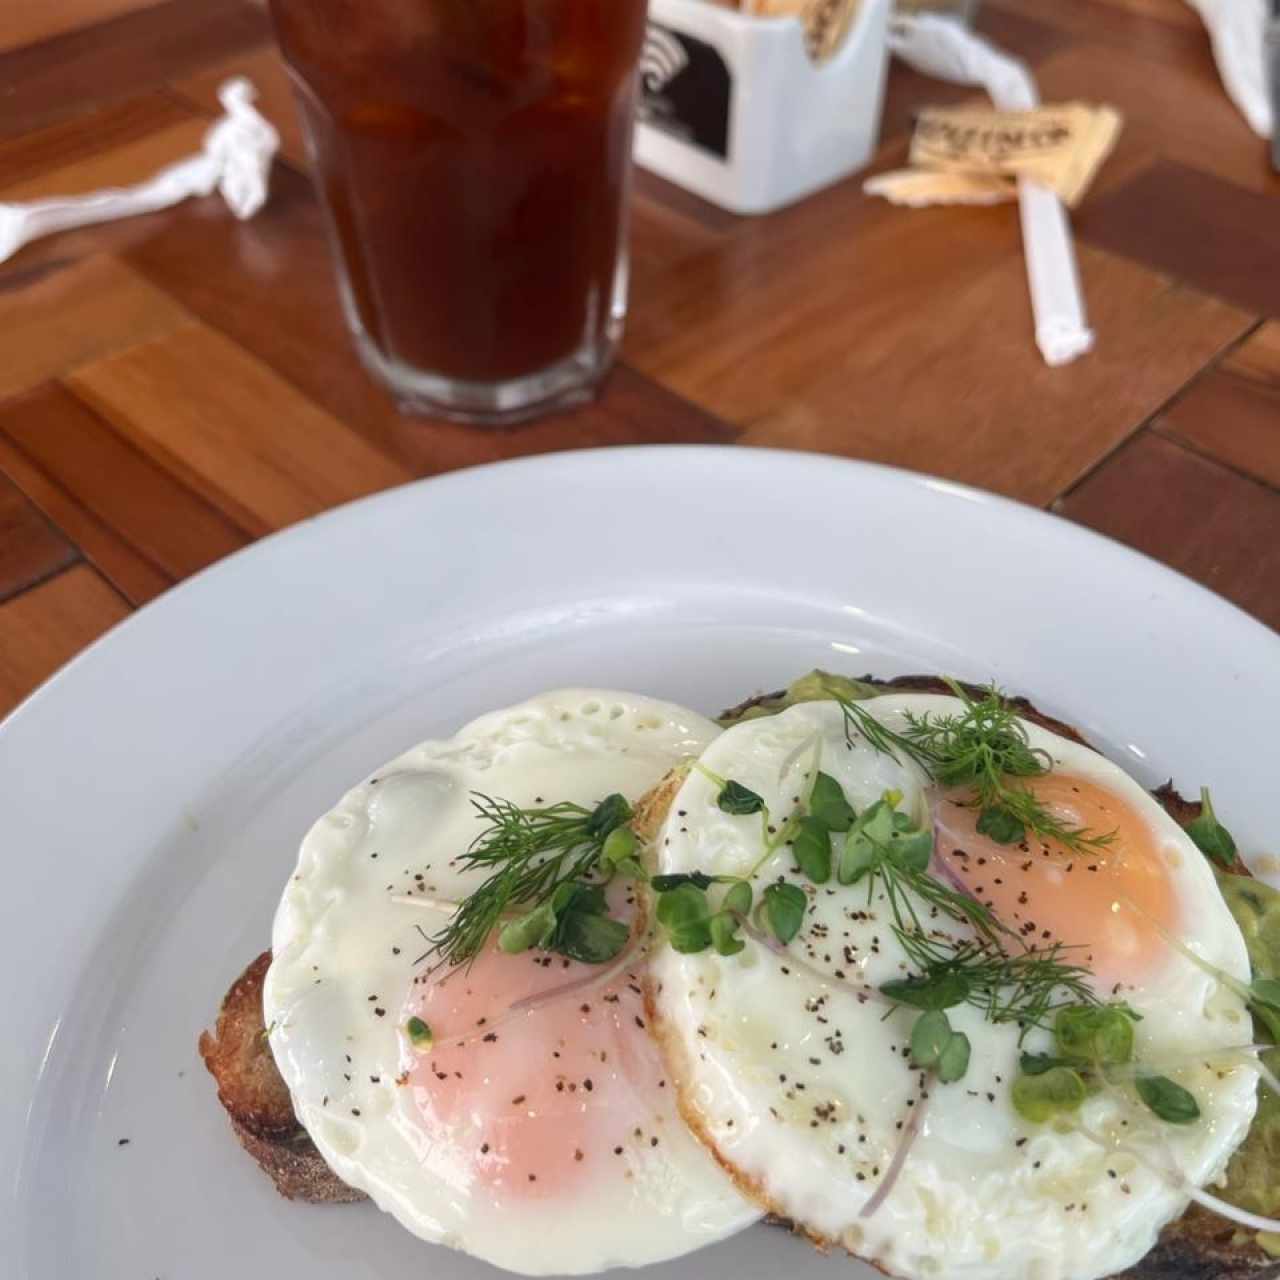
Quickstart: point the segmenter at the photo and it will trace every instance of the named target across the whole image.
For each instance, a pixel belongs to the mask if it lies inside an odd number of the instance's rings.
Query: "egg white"
[[[459,901],[484,877],[448,865],[480,830],[470,801],[473,790],[526,805],[567,800],[589,805],[618,790],[634,802],[681,759],[697,755],[720,730],[710,721],[679,706],[633,694],[569,688],[479,718],[448,740],[423,743],[389,763],[345,796],[307,835],[276,914],[264,1005],[274,1057],[290,1089],[298,1117],[333,1170],[425,1240],[441,1242],[521,1274],[574,1274],[665,1260],[723,1237],[760,1216],[679,1121],[672,1090],[653,1099],[654,1125],[666,1135],[661,1150],[630,1153],[615,1174],[560,1197],[513,1205],[488,1196],[451,1163],[448,1145],[427,1140],[404,1090],[396,1087],[405,1044],[396,1017],[421,966],[413,963],[448,914],[392,900],[406,893]]]
[[[1187,1208],[1187,1191],[1129,1153],[1118,1153],[1077,1132],[1027,1124],[1013,1110],[1009,1094],[1020,1051],[1015,1027],[990,1024],[971,1006],[950,1010],[952,1025],[968,1034],[974,1051],[966,1078],[952,1085],[931,1084],[921,1130],[892,1192],[869,1218],[861,1213],[886,1172],[917,1107],[921,1076],[907,1061],[912,1012],[857,992],[904,974],[906,958],[891,931],[883,895],[832,881],[813,887],[804,929],[781,955],[753,940],[735,957],[662,951],[651,961],[650,982],[660,1032],[691,1124],[761,1202],[822,1242],[837,1243],[894,1275],[916,1280],[1093,1280],[1133,1265],[1153,1246],[1160,1228]],[[1114,1094],[1094,1095],[1078,1114],[1084,1128],[1171,1165],[1177,1177],[1202,1187],[1220,1175],[1255,1114],[1257,1073],[1247,1060],[1181,1063],[1180,1056],[1251,1042],[1251,1025],[1242,1001],[1215,979],[1171,949],[1167,962],[1122,996],[1138,1011],[1137,1058],[1180,1062],[1165,1072],[1196,1093],[1203,1115],[1193,1126],[1167,1126]],[[700,764],[763,795],[776,822],[790,813],[814,765],[834,776],[859,811],[891,787],[903,792],[902,808],[925,816],[927,778],[911,761],[894,761],[858,738],[847,744],[841,711],[832,703],[813,703],[732,727],[709,745]],[[1138,784],[1098,754],[1028,723],[1030,745],[1050,752],[1056,766],[1095,780],[1123,796],[1155,833],[1180,905],[1182,941],[1209,962],[1246,983],[1250,969],[1244,943],[1200,851]],[[760,818],[721,813],[713,781],[694,770],[676,797],[657,848],[661,871],[743,875],[762,853]],[[885,723],[901,730],[904,712],[943,714],[961,709],[958,700],[928,695],[891,695],[863,704]],[[780,876],[803,882],[784,847],[759,869],[755,890]],[[1049,1049],[1048,1034],[1035,1031],[1023,1048]]]

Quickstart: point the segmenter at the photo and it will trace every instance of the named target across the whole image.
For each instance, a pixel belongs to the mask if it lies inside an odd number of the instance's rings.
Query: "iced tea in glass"
[[[511,421],[587,398],[608,366],[620,336],[626,305],[626,213],[637,59],[643,40],[646,0],[270,0],[278,39],[295,86],[336,257],[344,309],[364,361],[409,410],[490,422]]]

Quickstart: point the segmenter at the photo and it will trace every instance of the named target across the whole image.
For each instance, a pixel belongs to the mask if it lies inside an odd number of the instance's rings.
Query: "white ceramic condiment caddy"
[[[863,167],[878,139],[887,59],[886,33],[891,0],[864,0],[842,44],[828,60],[816,65],[806,50],[804,30],[798,18],[756,18],[702,0],[650,0],[648,33],[641,63],[641,100],[634,155],[641,165],[735,213],[763,213],[796,200]]]

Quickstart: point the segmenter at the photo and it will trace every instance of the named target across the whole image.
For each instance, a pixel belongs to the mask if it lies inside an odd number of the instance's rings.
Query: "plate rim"
[[[1225,610],[1275,644],[1280,659],[1280,633],[1216,591],[1147,553],[1050,510],[1018,499],[932,474],[880,462],[807,450],[714,444],[606,445],[499,459],[420,477],[331,507],[257,539],[188,576],[122,618],[49,675],[0,720],[0,747],[10,726],[61,687],[70,672],[97,659],[101,651],[140,625],[154,625],[150,620],[184,604],[208,585],[258,559],[314,536],[317,527],[333,532],[381,505],[398,505],[444,488],[480,483],[491,473],[553,471],[568,464],[590,466],[617,459],[620,466],[632,455],[730,458],[729,466],[767,462],[788,466],[822,463],[910,488],[923,488],[943,497],[981,504],[1047,529],[1056,528],[1061,535],[1142,566],[1160,579],[1198,594],[1203,606]]]

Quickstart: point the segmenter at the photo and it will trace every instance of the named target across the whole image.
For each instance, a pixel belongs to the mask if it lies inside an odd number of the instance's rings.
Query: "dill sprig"
[[[546,902],[562,884],[583,880],[597,868],[605,839],[632,816],[630,807],[622,795],[611,795],[593,809],[568,801],[543,807],[523,808],[511,801],[474,792],[471,799],[478,818],[488,824],[455,861],[462,870],[491,869],[489,877],[461,903],[445,927],[431,936],[429,954],[438,957],[438,964],[454,966],[473,960],[504,916],[515,907]]]
[[[882,886],[892,917],[892,929],[915,973],[910,978],[885,985],[884,994],[919,1007],[948,1007],[966,1002],[980,1009],[989,1023],[1017,1023],[1022,1031],[1045,1026],[1059,1006],[1098,1004],[1090,983],[1090,970],[1065,958],[1071,949],[1057,942],[1048,947],[1029,946],[979,901],[953,888],[929,873],[896,860],[891,846],[870,870]],[[934,911],[971,930],[972,936],[958,939],[922,920],[917,901]]]
[[[963,712],[945,715],[905,713],[906,728],[900,732],[887,727],[857,702],[836,698],[844,716],[846,739],[851,743],[855,733],[876,750],[897,760],[899,751],[920,766],[939,785],[968,787],[971,791],[970,805],[979,810],[978,830],[1001,843],[1018,843],[1029,831],[1042,840],[1053,840],[1074,853],[1097,852],[1112,843],[1115,833],[1099,833],[1062,823],[1031,790],[1009,780],[1041,776],[1052,769],[1052,759],[1046,751],[1031,747],[1022,721],[994,686],[987,689],[981,699],[975,699],[952,680],[947,683],[964,704]]]

